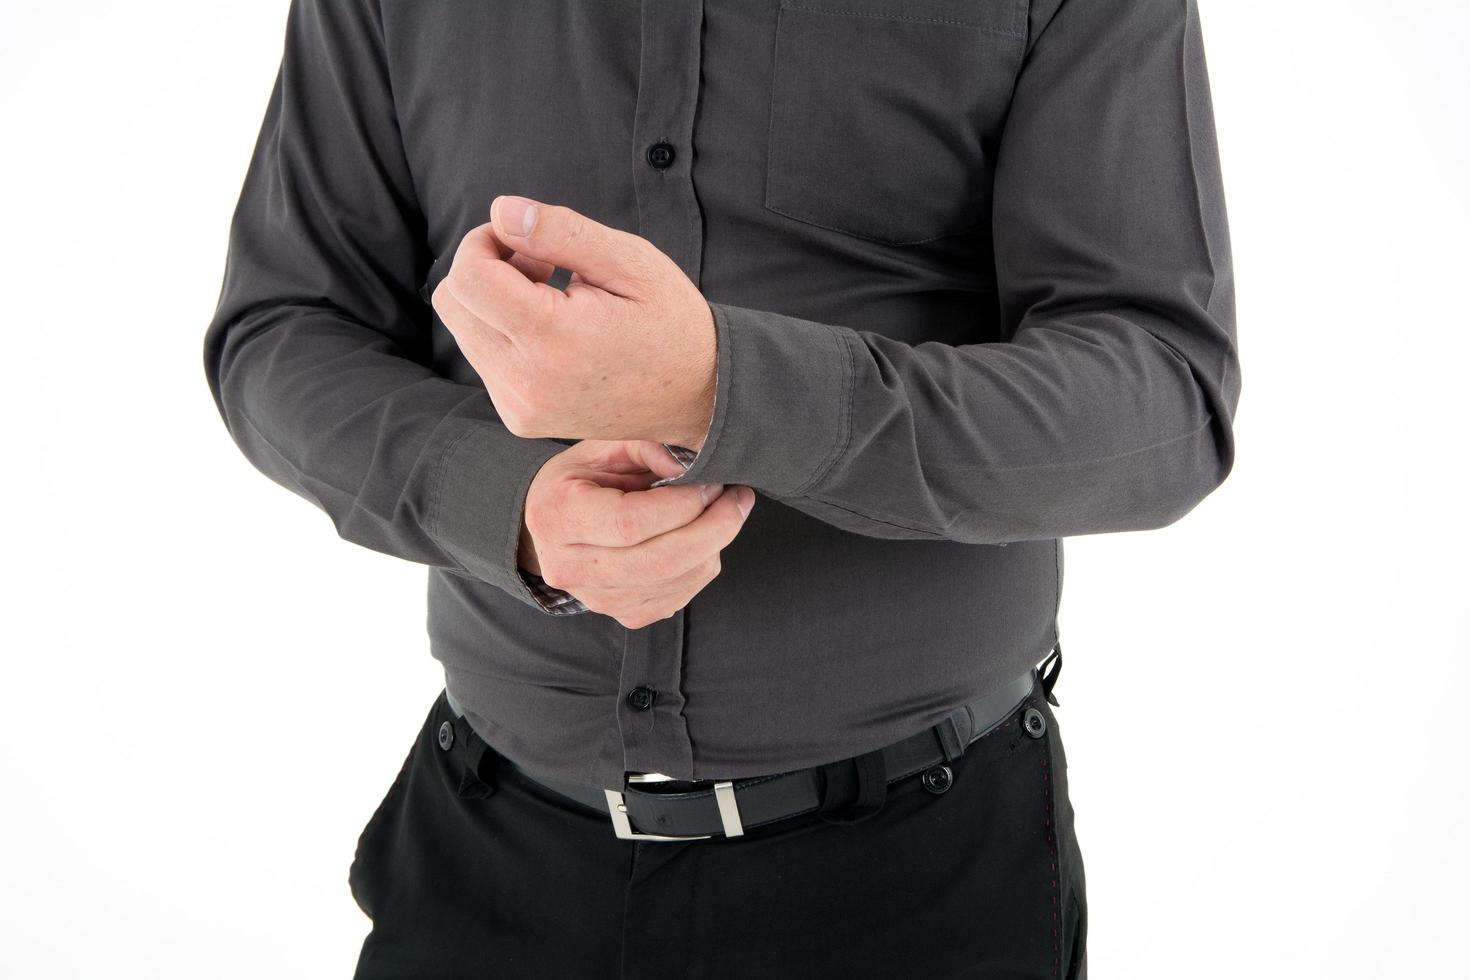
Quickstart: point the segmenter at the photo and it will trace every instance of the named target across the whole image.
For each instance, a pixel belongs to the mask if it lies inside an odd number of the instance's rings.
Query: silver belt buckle
[[[610,815],[618,839],[645,841],[678,841],[708,839],[714,835],[667,836],[641,833],[633,830],[622,791],[605,789]],[[732,781],[726,780],[714,783],[715,797],[726,837],[742,836],[744,832],[739,815]],[[659,773],[630,773],[627,777],[627,783],[650,783],[672,781],[673,777]]]

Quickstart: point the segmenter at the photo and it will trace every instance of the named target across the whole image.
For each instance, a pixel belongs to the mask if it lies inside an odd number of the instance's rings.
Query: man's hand
[[[432,304],[483,381],[502,420],[513,433],[525,437],[651,440],[700,449],[714,408],[717,337],[712,312],[702,294],[672,259],[644,238],[600,224],[571,209],[502,195],[492,201],[492,221],[468,231],[457,250],[450,271],[432,295]],[[545,283],[557,266],[573,271],[565,292]]]
[[[647,489],[652,481],[681,472],[681,468],[656,441],[583,441],[546,460],[531,482],[526,496],[519,554],[519,566],[542,577],[550,585],[570,592],[592,611],[609,615],[632,630],[673,615],[720,573],[720,551],[738,535],[754,502],[754,491],[747,487],[697,483]]]

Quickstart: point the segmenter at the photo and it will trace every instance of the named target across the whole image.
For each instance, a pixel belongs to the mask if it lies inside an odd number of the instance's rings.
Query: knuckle
[[[640,248],[632,248],[626,253],[622,265],[622,271],[625,278],[634,283],[646,285],[654,279],[654,266],[646,252]]]
[[[442,316],[449,311],[462,305],[458,300],[461,291],[456,280],[455,270],[451,268],[435,287],[429,297],[429,301],[431,308]]]
[[[461,293],[478,290],[483,284],[488,264],[488,258],[476,248],[455,262],[445,280],[453,279],[457,291]]]
[[[554,321],[557,308],[557,290],[544,284],[535,284],[536,299],[529,309],[529,322],[523,325],[531,329],[519,331],[528,344],[533,344],[545,335],[544,331],[536,328],[545,327]]]
[[[493,223],[488,221],[470,228],[462,236],[455,257],[456,261],[463,259],[467,260],[489,254],[491,248],[490,243],[493,237]]]
[[[718,560],[707,560],[696,569],[693,579],[695,584],[693,590],[695,594],[702,590],[718,577],[721,569]]]
[[[612,510],[612,534],[616,541],[624,546],[633,544],[640,540],[633,511],[624,505]]]
[[[569,243],[578,243],[589,237],[591,230],[591,225],[588,219],[579,212],[558,204],[557,209],[562,212],[564,235],[564,242]]]

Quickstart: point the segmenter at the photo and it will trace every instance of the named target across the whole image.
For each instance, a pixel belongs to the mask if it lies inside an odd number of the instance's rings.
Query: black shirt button
[[[1039,738],[1044,735],[1047,727],[1044,716],[1035,708],[1028,708],[1023,715],[1023,728],[1028,735],[1033,738]]]
[[[455,735],[452,723],[448,721],[444,721],[439,728],[438,733],[438,743],[442,750],[448,751],[453,746]]]
[[[641,686],[632,690],[627,697],[627,703],[635,710],[642,711],[647,710],[653,705],[655,698],[654,690],[645,686]]]
[[[933,767],[925,771],[922,776],[922,783],[925,789],[931,793],[938,795],[943,793],[949,789],[953,781],[952,772],[948,766],[942,764]]]
[[[663,170],[669,167],[673,162],[675,155],[674,147],[667,142],[661,141],[651,145],[646,152],[647,162],[656,169]]]

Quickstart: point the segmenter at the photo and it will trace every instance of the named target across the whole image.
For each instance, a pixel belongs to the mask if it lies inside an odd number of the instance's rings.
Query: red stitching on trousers
[[[1049,752],[1044,745],[1041,754],[1044,812],[1044,822],[1047,846],[1050,850],[1051,862],[1051,889],[1053,953],[1053,977],[1060,977],[1060,947],[1058,878],[1057,869],[1059,858],[1052,817],[1053,810],[1051,785],[1049,777]]]

